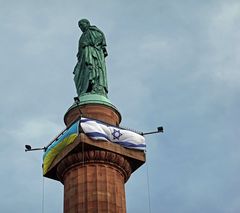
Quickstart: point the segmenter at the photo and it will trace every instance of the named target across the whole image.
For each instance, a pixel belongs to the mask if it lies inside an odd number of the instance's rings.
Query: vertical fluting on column
[[[93,150],[95,151],[86,151],[84,154],[80,153],[73,154],[64,159],[58,166],[57,170],[59,178],[64,184],[64,213],[126,213],[126,208],[124,184],[131,174],[131,168],[129,162],[120,155],[105,151]]]

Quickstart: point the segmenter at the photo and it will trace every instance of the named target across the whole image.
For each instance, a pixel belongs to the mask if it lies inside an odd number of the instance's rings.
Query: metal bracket
[[[162,127],[157,127],[157,131],[146,132],[144,133],[142,132],[141,134],[142,136],[147,135],[159,133],[163,133],[164,131],[163,127],[161,126]]]
[[[29,145],[25,145],[25,152],[31,151],[35,151],[42,150],[46,151],[46,147],[40,148],[33,148]]]

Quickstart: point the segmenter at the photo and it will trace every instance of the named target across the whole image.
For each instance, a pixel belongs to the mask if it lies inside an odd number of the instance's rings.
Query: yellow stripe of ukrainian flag
[[[45,175],[50,167],[52,163],[58,154],[67,146],[72,143],[73,143],[74,140],[77,136],[77,134],[71,134],[70,136],[64,139],[59,143],[55,146],[51,148],[51,149],[44,158],[43,165],[43,175]]]

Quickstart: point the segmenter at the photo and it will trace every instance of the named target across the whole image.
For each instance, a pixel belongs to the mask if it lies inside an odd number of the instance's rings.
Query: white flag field
[[[108,141],[119,144],[120,145],[126,148],[133,149],[141,150],[145,150],[146,148],[145,138],[141,135],[129,130],[122,129],[114,126],[109,125],[99,121],[86,118],[82,117],[80,121],[80,124],[83,131],[87,136],[95,140],[103,140]]]

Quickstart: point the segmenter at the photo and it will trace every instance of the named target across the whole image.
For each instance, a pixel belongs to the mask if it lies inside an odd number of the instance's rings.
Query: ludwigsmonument
[[[107,56],[106,41],[104,33],[94,25],[93,27],[87,19],[82,19],[77,23],[82,32],[78,44],[77,63],[73,71],[77,95],[74,99],[75,101],[66,112],[64,115],[64,121],[67,127],[46,147],[43,158],[43,176],[49,178],[59,181],[64,185],[64,213],[126,213],[126,208],[125,189],[124,185],[130,177],[132,173],[140,167],[145,161],[145,151],[146,144],[143,136],[135,132],[120,127],[121,118],[121,114],[108,98],[108,93],[107,72],[105,60]]]

